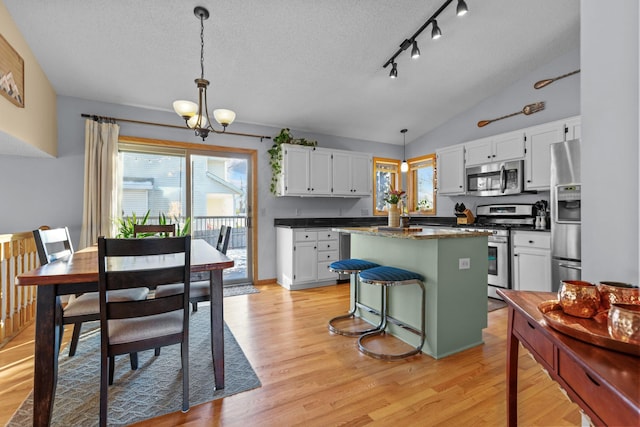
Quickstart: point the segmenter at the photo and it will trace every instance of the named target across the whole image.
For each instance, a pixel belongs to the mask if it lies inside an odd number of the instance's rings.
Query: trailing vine
[[[283,128],[278,135],[273,138],[273,144],[267,152],[269,155],[269,162],[272,172],[270,187],[270,191],[273,195],[277,195],[277,189],[280,176],[282,169],[282,163],[283,157],[281,144],[291,144],[314,147],[317,146],[317,141],[312,140],[308,140],[304,138],[292,138],[289,128]]]

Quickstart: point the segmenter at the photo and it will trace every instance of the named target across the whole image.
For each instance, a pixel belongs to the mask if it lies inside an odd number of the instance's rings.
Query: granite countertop
[[[377,227],[357,227],[333,228],[334,231],[355,234],[405,239],[418,240],[456,238],[463,238],[487,236],[492,233],[480,231],[466,231],[454,229],[439,229],[426,227],[410,227],[407,229],[384,229],[387,227]]]
[[[321,228],[346,227],[384,226],[388,224],[388,220],[387,216],[374,216],[369,217],[350,217],[304,218],[278,218],[274,219],[274,226],[278,227],[293,228]],[[411,217],[412,224],[428,225],[435,226],[456,226],[456,217]]]

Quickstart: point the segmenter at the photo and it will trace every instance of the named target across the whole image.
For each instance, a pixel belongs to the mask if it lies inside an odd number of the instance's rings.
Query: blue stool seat
[[[424,277],[420,274],[411,271],[389,266],[380,266],[365,270],[359,273],[360,282],[368,284],[382,286],[383,291],[381,300],[380,323],[376,330],[361,335],[358,340],[358,346],[360,351],[372,357],[385,360],[393,360],[403,358],[420,353],[425,341],[425,298]],[[421,290],[421,309],[420,330],[414,327],[405,322],[392,318],[388,313],[389,287],[394,286],[410,285],[412,284],[418,284]],[[388,321],[419,336],[420,338],[419,344],[412,350],[402,353],[389,354],[371,350],[366,344],[369,339],[378,335],[384,335],[386,332],[386,328]]]
[[[368,332],[376,331],[379,326],[362,330],[340,328],[336,326],[336,323],[345,319],[354,319],[357,308],[362,308],[371,309],[368,307],[359,303],[359,286],[358,273],[371,268],[379,267],[379,264],[370,261],[354,258],[335,261],[330,264],[328,268],[330,271],[342,274],[351,274],[354,279],[354,304],[352,309],[346,314],[332,318],[328,323],[328,327],[331,332],[342,335],[356,337]]]
[[[422,282],[424,279],[423,275],[406,270],[394,267],[386,266],[381,266],[373,268],[360,272],[360,280],[368,282],[372,282],[372,284],[377,284],[386,283],[391,285],[397,283],[401,285],[407,283],[401,283],[399,282],[413,281],[417,280]]]
[[[379,264],[364,260],[354,258],[350,259],[339,260],[334,262],[329,265],[329,269],[335,272],[344,274],[351,273],[355,273],[376,267],[379,267]]]

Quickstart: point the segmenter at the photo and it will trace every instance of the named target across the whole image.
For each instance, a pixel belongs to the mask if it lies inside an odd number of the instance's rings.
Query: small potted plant
[[[308,140],[304,138],[293,138],[289,128],[283,128],[278,135],[273,138],[273,144],[267,152],[269,155],[269,163],[272,170],[272,174],[270,188],[270,192],[275,195],[277,194],[277,188],[280,175],[282,171],[282,163],[283,157],[281,144],[293,144],[313,147],[317,146],[317,141],[312,140]]]

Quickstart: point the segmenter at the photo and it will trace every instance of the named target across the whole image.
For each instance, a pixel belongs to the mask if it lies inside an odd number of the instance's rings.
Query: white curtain
[[[91,119],[87,119],[85,123],[85,168],[84,191],[83,221],[79,247],[83,248],[96,244],[98,236],[115,237],[115,228],[114,221],[119,215],[118,178],[119,174],[118,157],[118,147],[119,125]]]

